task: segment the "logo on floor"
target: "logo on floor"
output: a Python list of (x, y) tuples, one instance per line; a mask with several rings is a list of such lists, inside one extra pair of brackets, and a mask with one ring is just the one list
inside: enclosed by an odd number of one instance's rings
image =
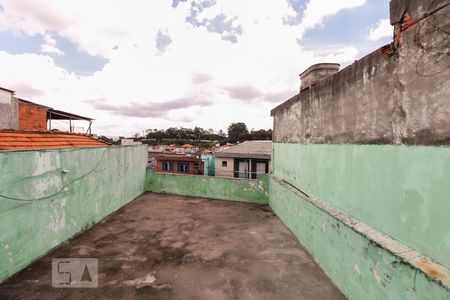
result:
[(54, 258), (52, 261), (52, 286), (55, 288), (98, 288), (98, 260), (95, 258)]

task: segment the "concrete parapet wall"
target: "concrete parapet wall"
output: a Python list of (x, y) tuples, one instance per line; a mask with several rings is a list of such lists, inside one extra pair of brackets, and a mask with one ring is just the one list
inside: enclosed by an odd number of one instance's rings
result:
[(228, 200), (264, 204), (268, 204), (268, 176), (264, 175), (260, 179), (256, 180), (228, 178), (202, 176), (194, 175), (185, 175), (161, 173), (156, 173), (151, 168), (147, 168), (146, 190), (150, 192), (158, 192), (198, 197), (202, 197), (223, 200)]
[(142, 146), (112, 147), (54, 150), (20, 151), (21, 152), (0, 151), (0, 282), (23, 268), (52, 249), (118, 209), (144, 192), (145, 170), (147, 163), (147, 145)]
[(442, 300), (450, 298), (450, 273), (443, 267), (431, 262), (416, 252), (391, 239), (343, 214), (316, 200), (310, 200), (297, 190), (276, 177), (271, 177), (270, 184), (270, 206), (287, 227), (298, 237), (300, 241), (313, 255), (316, 260), (324, 269), (328, 275), (349, 299), (417, 299)]
[(421, 145), (450, 145), (450, 57), (448, 53), (450, 42), (448, 35), (450, 28), (450, 4), (444, 7), (442, 1), (402, 1), (392, 1), (393, 9), (399, 16), (394, 17), (395, 22), (399, 22), (394, 43), (377, 50), (330, 77), (303, 91), (272, 110), (274, 118), (274, 142), (312, 144), (320, 143), (335, 144), (398, 144)]
[(448, 182), (450, 177), (450, 147), (378, 145), (309, 145), (273, 143), (274, 176), (287, 181), (307, 193), (395, 238), (430, 257), (450, 269), (450, 219), (446, 212), (450, 211), (450, 186)]
[[(450, 299), (450, 232), (449, 203), (450, 187), (450, 58), (449, 54), (450, 4), (445, 1), (391, 0), (391, 22), (394, 27), (393, 42), (364, 57), (329, 78), (320, 81), (272, 110), (274, 119), (273, 174), (269, 190), (270, 205), (287, 226), (293, 231), (348, 298), (361, 299)], [(371, 233), (365, 234), (346, 221), (353, 218)], [(329, 210), (304, 199), (315, 199), (329, 206)], [(329, 212), (339, 209), (342, 220)], [(389, 242), (383, 244), (384, 236)]]

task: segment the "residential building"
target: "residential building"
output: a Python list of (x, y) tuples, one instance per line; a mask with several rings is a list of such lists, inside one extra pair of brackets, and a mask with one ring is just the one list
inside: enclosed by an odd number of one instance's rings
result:
[(180, 155), (189, 154), (195, 154), (198, 148), (193, 146), (189, 144), (185, 144), (181, 146), (176, 146), (173, 150), (173, 152)]
[(161, 155), (156, 157), (156, 171), (159, 172), (171, 173), (188, 174), (194, 174), (199, 175), (203, 174), (203, 168), (204, 164), (195, 157), (194, 156), (180, 155)]
[(267, 174), (271, 172), (271, 153), (272, 141), (247, 141), (222, 151), (215, 153), (215, 176), (227, 177), (244, 178), (256, 179), (260, 174)]
[(204, 164), (204, 169), (203, 174), (206, 176), (215, 176), (215, 157), (210, 153), (203, 153), (201, 156), (201, 158)]
[(231, 148), (231, 146), (235, 146), (233, 145), (235, 144), (227, 143), (223, 145), (220, 145), (220, 143), (218, 143), (213, 147), (212, 152), (214, 153), (223, 151), (227, 149)]
[(164, 152), (164, 150), (163, 146), (148, 146), (148, 165), (153, 168), (156, 168), (156, 157)]
[(140, 141), (136, 141), (132, 138), (122, 138), (120, 141), (120, 145), (140, 145), (143, 143)]
[(0, 87), (0, 129), (7, 129), (20, 130), (43, 131), (52, 130), (52, 121), (59, 120), (69, 121), (68, 122), (69, 127), (67, 131), (72, 133), (75, 131), (73, 121), (87, 121), (88, 123), (87, 129), (82, 132), (91, 134), (91, 126), (93, 119), (70, 113), (54, 109), (50, 107), (39, 104), (16, 97), (14, 91)]
[(174, 144), (169, 144), (166, 148), (167, 151), (171, 153), (174, 153), (176, 150), (176, 145)]
[[(15, 92), (11, 90), (0, 87), (0, 150), (25, 150), (48, 149), (74, 148), (97, 147), (107, 146), (111, 144), (99, 140), (90, 135), (90, 129), (93, 119), (58, 110), (39, 104), (15, 97)], [(72, 121), (80, 121), (78, 120), (89, 121), (89, 126), (85, 134), (76, 134), (72, 125)], [(68, 132), (56, 130), (52, 130), (52, 120), (69, 120), (69, 125)]]
[(189, 151), (193, 149), (195, 147), (189, 144), (185, 144), (180, 147), (186, 150), (184, 151)]

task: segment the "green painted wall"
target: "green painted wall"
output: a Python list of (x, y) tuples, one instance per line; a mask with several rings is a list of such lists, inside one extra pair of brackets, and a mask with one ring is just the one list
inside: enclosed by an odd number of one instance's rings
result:
[[(15, 201), (0, 196), (0, 282), (26, 266), (58, 245), (113, 212), (144, 192), (145, 170), (147, 163), (147, 146), (127, 146), (125, 147), (113, 147), (13, 152), (5, 151), (0, 153), (0, 195), (29, 201)], [(54, 194), (57, 194), (47, 199), (35, 200)]]
[(438, 300), (450, 299), (450, 290), (443, 286), (431, 280), (422, 273), (384, 249), (380, 247), (338, 220), (304, 199), (292, 188), (287, 185), (283, 185), (272, 178), (270, 182), (270, 205), (277, 215), (309, 251), (333, 281), (349, 299), (421, 299)]
[(159, 192), (198, 197), (201, 197), (224, 200), (230, 200), (262, 204), (268, 204), (268, 176), (262, 176), (260, 180), (254, 180), (227, 178), (190, 175), (184, 175), (157, 173), (150, 169), (147, 169), (146, 190), (152, 192)]
[(273, 152), (274, 176), (283, 179), (316, 198), (373, 227), (408, 245), (450, 269), (450, 218), (448, 214), (450, 210), (450, 147), (433, 147), (378, 145), (334, 145), (318, 144), (310, 145), (273, 143)]

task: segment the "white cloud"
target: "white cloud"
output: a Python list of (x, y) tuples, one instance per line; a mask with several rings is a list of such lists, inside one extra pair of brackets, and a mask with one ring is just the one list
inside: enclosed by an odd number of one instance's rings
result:
[(393, 28), (390, 23), (390, 19), (381, 19), (383, 20), (379, 20), (375, 26), (371, 28), (369, 32), (368, 39), (372, 41), (376, 41), (380, 39), (385, 37), (389, 37), (393, 35)]
[(41, 46), (41, 52), (46, 53), (52, 54), (59, 55), (59, 56), (64, 55), (64, 52), (56, 47), (56, 41), (49, 33), (45, 34), (43, 38), (44, 42)]
[(323, 22), (326, 17), (334, 15), (344, 9), (348, 9), (357, 7), (361, 6), (365, 4), (366, 0), (341, 0), (337, 1), (323, 0), (311, 0), (306, 6), (304, 13), (304, 16), (299, 26), (302, 33), (309, 29), (322, 26)]
[[(217, 0), (217, 4), (198, 12), (197, 20), (211, 20), (222, 14), (232, 21), (232, 33), (237, 36), (237, 44), (223, 38), (222, 28), (226, 32), (229, 28), (221, 25), (208, 31), (207, 26), (195, 26), (185, 20), (191, 13), (192, 1), (180, 2), (175, 10), (169, 0), (136, 0), (131, 3), (125, 0), (70, 1), (34, 0), (0, 0), (5, 12), (0, 14), (0, 26), (6, 30), (21, 32), (28, 35), (41, 34), (47, 37), (42, 52), (57, 53), (56, 43), (48, 33), (53, 32), (73, 42), (81, 50), (93, 55), (101, 55), (109, 60), (103, 69), (90, 76), (78, 76), (55, 65), (51, 56), (35, 54), (13, 55), (0, 51), (0, 86), (13, 88), (26, 85), (43, 93), (38, 99), (31, 99), (50, 106), (95, 118), (93, 130), (101, 134), (130, 134), (148, 128), (158, 128), (172, 126), (201, 126), (205, 128), (225, 129), (230, 122), (244, 121), (252, 128), (271, 128), (270, 109), (298, 91), (299, 83), (298, 74), (312, 64), (323, 61), (344, 63), (353, 61), (358, 53), (354, 47), (332, 49), (325, 54), (302, 49), (296, 41), (308, 29), (320, 25), (327, 16), (335, 14), (344, 9), (363, 5), (364, 0), (349, 0), (335, 1), (313, 0), (307, 5), (304, 20), (295, 26), (286, 25), (283, 20), (286, 16), (296, 14), (285, 0), (275, 1), (243, 0)], [(168, 38), (158, 45), (166, 50), (162, 54), (155, 40), (159, 32), (170, 37), (170, 47)]]

